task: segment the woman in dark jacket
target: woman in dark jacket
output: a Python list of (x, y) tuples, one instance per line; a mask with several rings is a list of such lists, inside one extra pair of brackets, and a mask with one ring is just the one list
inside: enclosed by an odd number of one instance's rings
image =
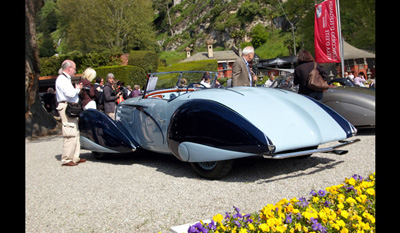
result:
[(91, 82), (96, 76), (96, 72), (95, 70), (91, 68), (87, 68), (83, 73), (81, 83), (82, 81), (83, 87), (79, 94), (79, 96), (81, 100), (82, 106), (84, 110), (91, 109), (96, 109), (96, 103), (94, 99), (95, 97), (95, 91), (93, 86)]
[[(299, 84), (299, 88), (298, 93), (300, 94), (307, 95), (317, 100), (322, 100), (323, 96), (323, 92), (321, 91), (316, 91), (309, 88), (308, 87), (308, 81), (310, 72), (313, 70), (314, 66), (314, 59), (311, 54), (307, 51), (305, 50), (301, 50), (298, 55), (297, 66), (295, 69), (294, 74), (294, 83), (295, 85)], [(325, 71), (322, 66), (317, 63), (316, 69), (318, 70), (325, 81), (327, 81), (329, 77), (327, 73)]]

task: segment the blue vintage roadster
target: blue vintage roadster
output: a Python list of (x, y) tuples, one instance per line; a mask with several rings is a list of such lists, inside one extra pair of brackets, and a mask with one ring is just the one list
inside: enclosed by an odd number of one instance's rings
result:
[[(347, 151), (338, 148), (359, 140), (344, 140), (355, 135), (357, 131), (348, 121), (324, 104), (304, 96), (286, 90), (257, 87), (239, 87), (227, 88), (217, 85), (217, 72), (209, 72), (212, 78), (210, 83), (201, 82), (204, 72), (196, 71), (185, 72), (150, 73), (143, 96), (132, 98), (122, 102), (117, 107), (115, 121), (100, 111), (86, 110), (81, 114), (79, 122), (82, 148), (92, 151), (93, 155), (100, 159), (114, 153), (124, 153), (142, 149), (165, 154), (172, 154), (181, 161), (190, 162), (193, 168), (200, 176), (211, 179), (218, 179), (224, 176), (230, 171), (234, 159), (251, 156), (262, 156), (266, 158), (279, 159), (302, 156), (306, 157), (317, 152), (331, 152), (344, 155)], [(318, 145), (337, 140), (337, 145), (326, 148), (318, 148)]]

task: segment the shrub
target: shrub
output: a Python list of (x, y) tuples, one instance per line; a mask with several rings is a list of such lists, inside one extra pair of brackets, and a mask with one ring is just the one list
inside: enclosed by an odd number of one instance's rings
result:
[(72, 60), (76, 63), (77, 71), (78, 74), (83, 72), (86, 68), (90, 67), (94, 68), (102, 66), (108, 66), (117, 65), (121, 64), (120, 54), (102, 53), (91, 53), (83, 54), (79, 52), (71, 52), (70, 54), (48, 57), (44, 57), (39, 59), (41, 71), (39, 75), (44, 76), (56, 75), (60, 67), (62, 62), (67, 59)]
[(131, 51), (129, 55), (128, 65), (140, 67), (144, 69), (147, 73), (151, 72), (155, 72), (157, 70), (159, 61), (159, 57), (157, 53), (152, 51)]
[(125, 87), (126, 85), (130, 85), (132, 86), (136, 84), (142, 87), (146, 84), (147, 79), (147, 75), (145, 70), (142, 68), (134, 66), (128, 65), (124, 66), (107, 66), (95, 68), (96, 72), (97, 72), (97, 76), (104, 78), (105, 83), (106, 81), (106, 77), (108, 73), (113, 73), (115, 77), (115, 79), (117, 79), (125, 83)]
[(157, 72), (179, 71), (218, 71), (218, 65), (217, 60), (211, 59), (209, 60), (204, 60), (188, 62), (177, 63), (167, 67), (160, 67)]

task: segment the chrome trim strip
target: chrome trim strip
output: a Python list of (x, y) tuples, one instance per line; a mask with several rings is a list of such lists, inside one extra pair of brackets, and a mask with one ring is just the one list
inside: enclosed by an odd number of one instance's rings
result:
[(327, 153), (332, 152), (337, 148), (345, 146), (360, 141), (360, 139), (356, 139), (347, 141), (342, 140), (338, 142), (341, 143), (334, 146), (325, 148), (308, 150), (303, 151), (293, 152), (281, 154), (268, 155), (263, 155), (264, 158), (280, 159), (284, 159), (294, 157), (302, 156), (311, 154), (316, 153)]

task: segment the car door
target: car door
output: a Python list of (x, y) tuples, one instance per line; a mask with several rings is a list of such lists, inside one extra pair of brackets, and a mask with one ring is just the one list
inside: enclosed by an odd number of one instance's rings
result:
[(154, 98), (147, 98), (134, 102), (124, 102), (118, 107), (117, 112), (118, 120), (127, 128), (128, 128), (131, 135), (139, 144), (143, 149), (164, 153), (168, 153), (169, 151), (166, 141), (165, 136), (167, 128), (167, 122), (166, 115), (168, 102), (166, 100)]

